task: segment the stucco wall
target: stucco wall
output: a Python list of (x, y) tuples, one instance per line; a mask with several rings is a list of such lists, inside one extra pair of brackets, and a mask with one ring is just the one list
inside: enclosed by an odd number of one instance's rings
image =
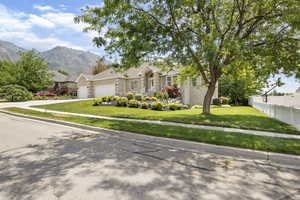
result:
[[(141, 88), (141, 79), (139, 78), (134, 78), (130, 79), (126, 79), (126, 81), (124, 82), (126, 82), (125, 86), (127, 86), (123, 89), (125, 89), (125, 93), (132, 92), (138, 93), (142, 93)], [(134, 89), (131, 88), (132, 81), (133, 83), (134, 81), (136, 85)]]
[[(207, 88), (203, 83), (199, 77), (196, 82), (196, 86), (193, 86), (192, 81), (191, 79), (186, 80), (182, 86), (181, 85), (182, 89), (183, 99), (184, 104), (195, 105), (203, 105), (203, 103), (207, 90)], [(213, 99), (218, 97), (218, 83), (213, 97)]]
[(82, 77), (78, 80), (77, 85), (77, 87), (83, 86), (87, 86), (88, 85), (88, 81), (83, 77)]

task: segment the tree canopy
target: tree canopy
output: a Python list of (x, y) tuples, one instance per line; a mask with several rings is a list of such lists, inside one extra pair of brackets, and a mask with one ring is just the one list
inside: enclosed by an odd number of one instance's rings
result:
[(13, 84), (25, 87), (28, 90), (32, 92), (37, 92), (46, 89), (51, 83), (51, 79), (52, 75), (48, 69), (48, 65), (43, 58), (39, 56), (36, 52), (32, 51), (26, 52), (21, 52), (21, 58), (14, 63), (9, 61), (4, 60), (0, 61), (0, 86), (10, 85)]
[(130, 0), (104, 0), (103, 6), (83, 8), (83, 15), (75, 17), (75, 22), (83, 22), (89, 25), (85, 31), (96, 31), (100, 34), (92, 40), (98, 46), (104, 46), (106, 51), (112, 55), (117, 55), (120, 59), (120, 66), (129, 67), (137, 66), (143, 62), (155, 61), (166, 58), (171, 59), (180, 66), (189, 66), (194, 68), (203, 79), (208, 88), (204, 102), (203, 113), (209, 113), (211, 100), (218, 81), (226, 70), (240, 70), (238, 63), (247, 62), (258, 75), (274, 74), (279, 73), (292, 74), (299, 66), (300, 59), (299, 52), (299, 41), (296, 37), (300, 26), (300, 5), (298, 0), (270, 0), (266, 1), (256, 0)]

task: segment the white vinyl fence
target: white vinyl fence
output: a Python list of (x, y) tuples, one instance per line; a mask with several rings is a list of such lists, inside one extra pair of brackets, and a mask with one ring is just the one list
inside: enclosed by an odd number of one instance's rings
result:
[(296, 106), (290, 106), (267, 103), (263, 103), (262, 97), (250, 97), (249, 102), (250, 105), (255, 108), (265, 113), (271, 117), (272, 117), (281, 121), (289, 124), (295, 127), (299, 130), (300, 130), (300, 107)]

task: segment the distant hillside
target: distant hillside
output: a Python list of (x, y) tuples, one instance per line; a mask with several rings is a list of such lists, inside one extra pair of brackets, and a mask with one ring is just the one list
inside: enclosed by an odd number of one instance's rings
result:
[[(77, 75), (83, 72), (87, 73), (92, 71), (91, 68), (96, 64), (96, 60), (100, 57), (99, 56), (90, 52), (77, 50), (65, 47), (58, 46), (54, 48), (47, 51), (41, 52), (40, 51), (40, 55), (45, 58), (49, 65), (49, 70), (58, 70), (60, 69), (67, 72), (72, 75)], [(11, 43), (10, 42), (0, 41), (0, 59), (5, 59), (15, 61), (19, 58), (18, 52), (21, 51), (26, 51), (26, 50)]]
[(19, 56), (18, 52), (21, 51), (26, 51), (26, 50), (22, 48), (17, 46), (14, 44), (9, 42), (3, 41), (0, 40), (0, 59), (3, 60), (3, 59), (12, 61), (14, 62), (19, 59), (20, 56)]
[(90, 68), (96, 64), (96, 60), (100, 57), (92, 53), (78, 50), (76, 50), (64, 47), (56, 47), (52, 49), (41, 53), (42, 56), (47, 60), (49, 64), (49, 68), (53, 70), (63, 69), (65, 71), (71, 74), (77, 74), (82, 72), (86, 72), (90, 71)]

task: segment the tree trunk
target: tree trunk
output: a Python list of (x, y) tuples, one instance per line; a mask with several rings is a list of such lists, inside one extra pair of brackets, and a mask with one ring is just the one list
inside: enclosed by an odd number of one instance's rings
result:
[(211, 81), (208, 86), (208, 89), (205, 96), (203, 104), (203, 113), (206, 114), (210, 114), (210, 108), (212, 100), (212, 98), (214, 94), (216, 87), (216, 83), (215, 81)]

